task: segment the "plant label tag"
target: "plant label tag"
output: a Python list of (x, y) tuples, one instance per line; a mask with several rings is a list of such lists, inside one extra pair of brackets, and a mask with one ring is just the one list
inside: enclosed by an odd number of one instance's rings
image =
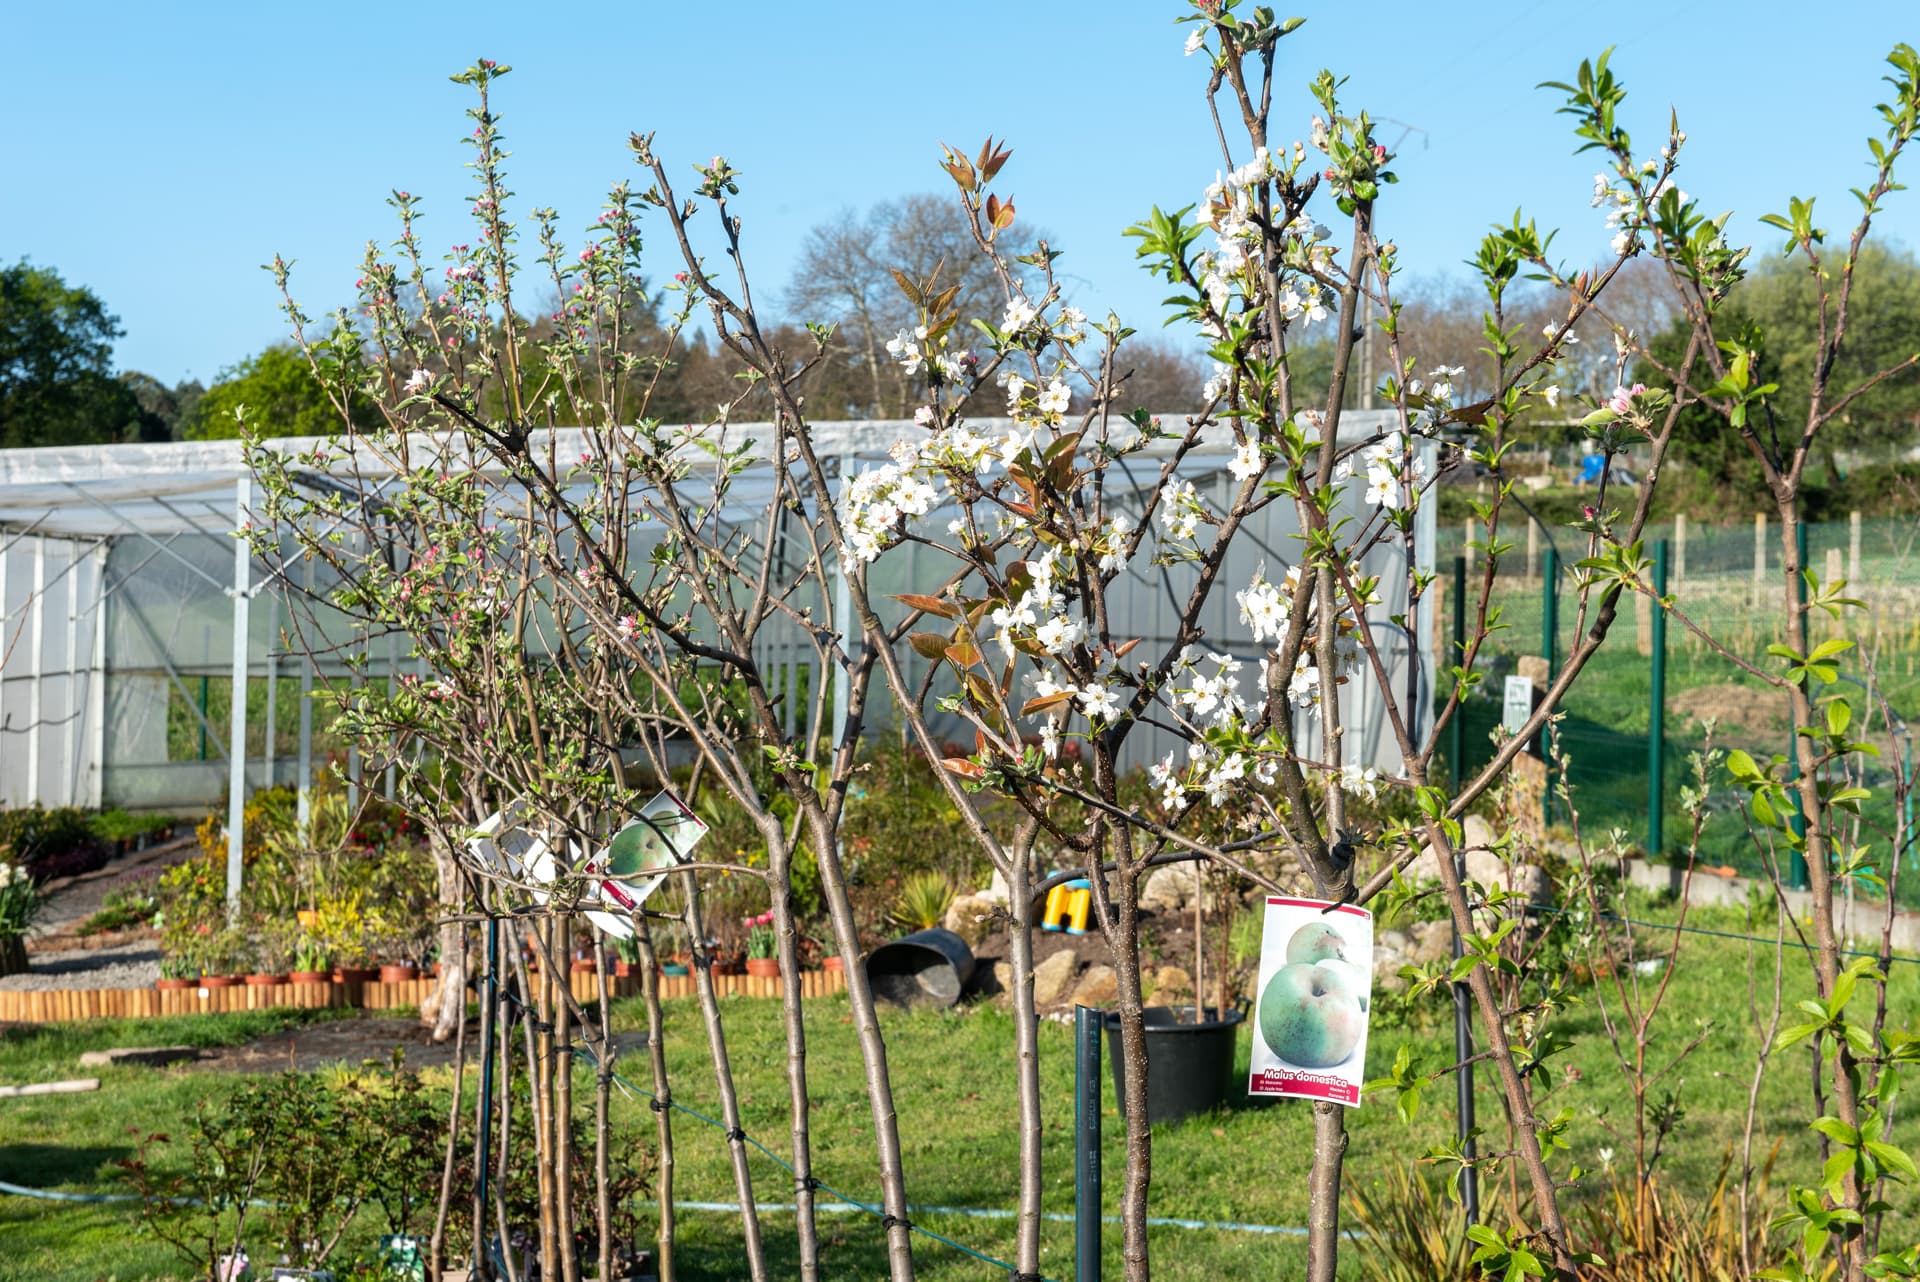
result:
[(1519, 733), (1532, 713), (1534, 705), (1534, 684), (1530, 677), (1511, 675), (1505, 678), (1503, 696), (1502, 727), (1511, 733)]
[[(608, 878), (596, 882), (602, 902), (617, 906), (627, 914), (636, 913), (665, 879), (668, 871), (684, 859), (708, 831), (707, 826), (671, 792), (662, 790), (646, 803), (639, 815), (616, 831), (607, 844), (586, 863), (583, 871)], [(630, 919), (610, 912), (588, 912), (589, 919), (604, 932), (619, 938), (629, 938), (635, 933)]]
[(1330, 1101), (1352, 1107), (1360, 1103), (1371, 1002), (1373, 922), (1370, 912), (1352, 905), (1332, 906), (1325, 901), (1271, 896), (1266, 899), (1248, 1094)]

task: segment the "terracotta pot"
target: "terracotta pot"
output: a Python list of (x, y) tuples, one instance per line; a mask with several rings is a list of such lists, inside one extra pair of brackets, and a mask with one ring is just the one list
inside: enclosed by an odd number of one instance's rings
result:
[(771, 977), (778, 976), (780, 972), (780, 964), (778, 958), (748, 958), (745, 963), (747, 975), (755, 977)]
[(283, 974), (251, 973), (244, 977), (245, 984), (249, 986), (273, 986), (288, 983), (288, 976)]
[(375, 968), (357, 967), (335, 967), (332, 973), (332, 980), (337, 983), (361, 983), (373, 981), (378, 978), (379, 970)]
[(241, 981), (240, 977), (223, 975), (201, 975), (197, 982), (197, 987), (211, 989), (237, 986)]
[(622, 960), (615, 963), (615, 974), (617, 978), (628, 978), (632, 976), (633, 972), (633, 965), (626, 961)]
[(378, 970), (379, 981), (384, 983), (407, 982), (417, 979), (420, 973), (418, 966), (412, 963), (392, 963), (381, 965)]
[(288, 978), (289, 982), (296, 985), (309, 985), (324, 984), (330, 982), (330, 976), (327, 972), (305, 971), (292, 971)]
[(746, 967), (740, 959), (735, 958), (731, 959), (718, 959), (713, 961), (710, 968), (712, 973), (726, 975), (735, 975), (746, 973)]
[(436, 961), (422, 968), (422, 972), (423, 977), (437, 978), (441, 975), (441, 963)]
[(844, 973), (844, 960), (839, 954), (825, 956), (822, 960), (822, 970), (829, 973)]
[(197, 986), (198, 981), (194, 979), (162, 977), (156, 980), (155, 986), (158, 990), (167, 991), (174, 991), (190, 989)]
[(589, 959), (576, 959), (571, 962), (570, 969), (571, 973), (580, 974), (592, 974), (595, 970), (595, 963)]

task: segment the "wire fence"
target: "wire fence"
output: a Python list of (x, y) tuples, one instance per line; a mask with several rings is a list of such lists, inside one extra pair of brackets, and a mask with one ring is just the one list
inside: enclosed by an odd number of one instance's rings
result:
[[(1761, 517), (1743, 526), (1691, 526), (1683, 518), (1647, 529), (1645, 551), (1664, 542), (1668, 592), (1674, 597), (1662, 655), (1654, 654), (1658, 629), (1646, 595), (1623, 598), (1612, 632), (1565, 700), (1557, 738), (1568, 796), (1589, 839), (1616, 829), (1657, 857), (1683, 857), (1692, 837), (1693, 817), (1683, 806), (1682, 790), (1696, 783), (1695, 755), (1705, 748), (1743, 748), (1759, 760), (1791, 754), (1794, 740), (1788, 695), (1740, 668), (1737, 658), (1769, 673), (1782, 668), (1766, 647), (1785, 643), (1787, 616), (1780, 526)], [(1896, 800), (1896, 780), (1911, 764), (1910, 722), (1920, 709), (1920, 521), (1855, 518), (1804, 527), (1805, 564), (1823, 586), (1844, 579), (1844, 596), (1862, 602), (1833, 619), (1816, 610), (1810, 620), (1813, 642), (1842, 637), (1856, 644), (1842, 656), (1839, 689), (1854, 704), (1853, 732), (1879, 751), (1859, 760), (1857, 782), (1873, 794), (1863, 805), (1854, 842), (1886, 853), (1873, 862), (1875, 876), (1894, 881), (1901, 906), (1920, 907), (1920, 843), (1912, 842), (1913, 814)], [(1460, 757), (1468, 772), (1492, 758), (1505, 678), (1519, 673), (1526, 656), (1548, 657), (1556, 669), (1593, 621), (1582, 617), (1566, 572), (1586, 551), (1584, 535), (1531, 523), (1502, 537), (1513, 545), (1497, 560), (1493, 598), (1501, 626), (1484, 643), (1478, 669), (1488, 677), (1461, 710)], [(1742, 794), (1717, 766), (1707, 771), (1707, 815), (1699, 840), (1698, 859), (1748, 875), (1763, 875), (1770, 855), (1749, 825)], [(1458, 526), (1441, 530), (1436, 559), (1442, 571), (1464, 562), (1469, 636), (1486, 567), (1485, 552)], [(1461, 601), (1452, 589), (1436, 601), (1436, 665), (1444, 671)], [(1895, 847), (1902, 845), (1901, 878), (1892, 878)], [(1550, 818), (1565, 823), (1571, 816), (1550, 806)], [(1660, 753), (1651, 744), (1655, 724), (1661, 726)], [(1548, 573), (1559, 565), (1550, 600)], [(1655, 708), (1656, 677), (1665, 693)]]

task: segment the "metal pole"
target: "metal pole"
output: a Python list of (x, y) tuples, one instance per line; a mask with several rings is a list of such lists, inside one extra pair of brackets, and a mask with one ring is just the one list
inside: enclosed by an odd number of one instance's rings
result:
[(276, 781), (277, 692), (278, 655), (276, 649), (278, 603), (276, 598), (269, 590), (266, 594), (267, 621), (266, 632), (266, 718), (264, 730), (264, 758), (263, 787), (274, 788)]
[(67, 608), (67, 623), (65, 639), (67, 667), (63, 737), (63, 801), (68, 806), (80, 805), (79, 789), (81, 785), (76, 758), (77, 738), (80, 714), (83, 704), (79, 693), (78, 636), (79, 611), (76, 594), (82, 578), (77, 571), (80, 560), (78, 543), (70, 543), (68, 547), (69, 573), (64, 595)]
[[(498, 938), (498, 919), (489, 911), (486, 932), (487, 962), (481, 1011), (481, 1081), (479, 1091), (476, 1163), (477, 1201), (480, 1208), (472, 1257), (477, 1268), (483, 1268), (486, 1255), (482, 1230), (489, 1207), (488, 1186), (491, 1146), (491, 1128), (494, 1104), (494, 1048), (498, 991), (498, 962), (500, 954)], [(482, 890), (479, 901), (485, 904), (485, 896)]]
[[(312, 655), (303, 656), (300, 668), (300, 698), (298, 712), (298, 768), (296, 813), (300, 831), (305, 835), (309, 831), (312, 779), (312, 699), (314, 672)], [(313, 589), (313, 562), (310, 555), (304, 565), (304, 586), (309, 604), (309, 618), (314, 617), (310, 607)]]
[[(1545, 661), (1545, 686), (1551, 689), (1557, 666), (1557, 596), (1559, 565), (1557, 549), (1550, 544), (1545, 551), (1543, 559), (1542, 602), (1542, 655)], [(1553, 804), (1552, 769), (1550, 755), (1551, 740), (1548, 728), (1542, 725), (1537, 750), (1546, 765), (1547, 786), (1542, 801), (1543, 825), (1552, 823)]]
[(29, 669), (26, 800), (31, 804), (45, 804), (40, 790), (41, 722), (43, 713), (42, 676), (43, 665), (45, 568), (45, 536), (36, 536), (34, 545), (32, 594), (25, 605), (29, 613)]
[(250, 500), (250, 477), (244, 474), (236, 480), (236, 536), (234, 542), (232, 693), (230, 711), (229, 788), (227, 831), (227, 907), (230, 920), (238, 920), (243, 872), (243, 827), (246, 792), (246, 711), (249, 662), (250, 546), (244, 534)]
[[(1789, 793), (1793, 810), (1790, 826), (1795, 836), (1802, 844), (1791, 851), (1790, 870), (1791, 888), (1804, 890), (1810, 888), (1810, 877), (1805, 856), (1806, 817), (1799, 804), (1797, 788)], [(1791, 611), (1805, 613), (1804, 579), (1808, 554), (1806, 525), (1803, 520), (1795, 528), (1795, 545), (1797, 565), (1788, 585), (1788, 606)], [(1798, 780), (1798, 736), (1797, 731), (1790, 740), (1788, 759), (1795, 764), (1795, 780)]]
[[(1451, 666), (1460, 666), (1464, 661), (1466, 626), (1465, 618), (1467, 599), (1467, 559), (1462, 555), (1454, 558), (1453, 575), (1453, 602)], [(1448, 753), (1452, 785), (1457, 791), (1464, 778), (1464, 696), (1448, 725), (1449, 741)], [(1456, 689), (1462, 684), (1456, 677)]]
[(1075, 1006), (1076, 1057), (1075, 1068), (1075, 1204), (1076, 1282), (1098, 1282), (1101, 1274), (1102, 1200), (1101, 1149), (1101, 1125), (1102, 1079), (1100, 1067), (1103, 1014), (1095, 1007)]
[(1658, 858), (1664, 849), (1664, 702), (1666, 694), (1666, 613), (1663, 602), (1668, 592), (1669, 543), (1663, 539), (1655, 543), (1653, 588), (1658, 599), (1651, 603), (1651, 684), (1649, 708), (1649, 805), (1647, 835), (1648, 858)]
[(111, 549), (111, 541), (104, 539), (96, 546), (95, 599), (93, 626), (93, 651), (90, 664), (88, 705), (93, 762), (88, 801), (90, 807), (98, 809), (105, 806), (104, 778), (107, 765), (106, 736), (106, 701), (107, 651), (106, 603), (108, 562)]

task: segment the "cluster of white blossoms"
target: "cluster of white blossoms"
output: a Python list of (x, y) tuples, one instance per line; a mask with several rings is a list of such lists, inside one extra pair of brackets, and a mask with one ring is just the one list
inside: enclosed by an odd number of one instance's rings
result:
[(853, 475), (843, 487), (838, 503), (843, 535), (841, 554), (846, 563), (875, 561), (904, 517), (925, 516), (936, 504), (939, 494), (919, 474), (917, 450), (909, 444), (895, 445), (896, 462), (861, 471)]
[[(1595, 175), (1591, 205), (1596, 208), (1608, 208), (1604, 224), (1614, 232), (1611, 242), (1613, 253), (1625, 254), (1637, 246), (1639, 233), (1650, 221), (1650, 212), (1670, 190), (1675, 191), (1681, 205), (1689, 204), (1689, 195), (1674, 186), (1670, 178), (1660, 179), (1643, 202), (1629, 182), (1616, 185), (1605, 171)], [(1642, 173), (1658, 172), (1659, 162), (1648, 160), (1641, 165)]]
[(884, 345), (889, 357), (900, 364), (904, 373), (910, 376), (917, 375), (929, 362), (942, 382), (953, 384), (963, 381), (970, 355), (967, 351), (949, 352), (942, 348), (930, 352), (923, 350), (922, 344), (926, 343), (928, 331), (924, 325), (910, 330), (902, 328)]
[[(1185, 707), (1195, 721), (1205, 720), (1215, 727), (1225, 727), (1234, 724), (1248, 709), (1239, 692), (1238, 672), (1241, 663), (1228, 655), (1199, 651), (1188, 645), (1177, 660), (1167, 688), (1171, 691), (1174, 707)], [(1210, 665), (1213, 671), (1204, 671), (1202, 665)]]
[[(1428, 476), (1427, 463), (1421, 455), (1408, 449), (1404, 437), (1398, 432), (1393, 432), (1361, 451), (1360, 458), (1365, 467), (1367, 483), (1363, 498), (1368, 505), (1382, 507), (1391, 512), (1410, 511), (1418, 506), (1421, 489)], [(1353, 459), (1343, 459), (1336, 470), (1336, 479), (1345, 480), (1354, 473)]]
[(1172, 541), (1188, 542), (1194, 539), (1199, 523), (1207, 514), (1191, 481), (1179, 480), (1167, 485), (1162, 491), (1158, 508), (1158, 516), (1165, 536)]

